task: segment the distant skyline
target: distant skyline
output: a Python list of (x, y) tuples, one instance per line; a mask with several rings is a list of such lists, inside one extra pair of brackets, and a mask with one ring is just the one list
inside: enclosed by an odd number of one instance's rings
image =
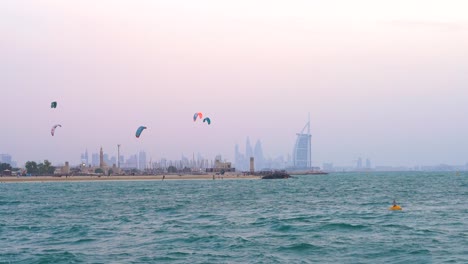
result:
[[(162, 162), (167, 165), (170, 162), (191, 162), (194, 154), (195, 161), (211, 163), (220, 156), (225, 160), (232, 163), (236, 170), (241, 171), (247, 171), (249, 166), (247, 157), (247, 152), (236, 144), (234, 159), (230, 160), (221, 155), (217, 155), (214, 157), (205, 157), (202, 152), (181, 154), (178, 158), (168, 159), (164, 157), (153, 159), (153, 157), (146, 157), (146, 151), (142, 150), (135, 153), (121, 153), (120, 158), (120, 164), (122, 168), (141, 168), (154, 166)], [(432, 169), (453, 170), (468, 170), (468, 162), (461, 164), (454, 164), (439, 162), (431, 164), (417, 164), (413, 165), (391, 164), (373, 164), (372, 158), (366, 157), (351, 157), (348, 163), (337, 163), (333, 161), (328, 161), (321, 164), (313, 164), (313, 167), (319, 167), (323, 170), (328, 171), (356, 171), (369, 169), (380, 171), (387, 171), (393, 169), (423, 170), (427, 171)], [(273, 169), (281, 169), (294, 167), (291, 155), (289, 154), (272, 156), (267, 153), (263, 153), (261, 146), (261, 141), (257, 140), (255, 144), (257, 151), (249, 156), (255, 157), (256, 170)], [(83, 153), (70, 160), (65, 160), (73, 166), (78, 166), (81, 164), (92, 166), (99, 166), (99, 150), (88, 152), (87, 149)], [(16, 159), (7, 153), (0, 153), (0, 163), (6, 163), (10, 164), (14, 167), (24, 167), (24, 162), (17, 163)], [(117, 157), (110, 149), (110, 152), (104, 151), (104, 162), (108, 165), (117, 165)], [(27, 159), (30, 161), (42, 162), (44, 159)], [(56, 162), (51, 165), (64, 165), (65, 162)], [(262, 158), (257, 159), (258, 155)], [(247, 136), (247, 143), (249, 141)]]
[[(369, 157), (374, 165), (396, 165), (465, 164), (468, 160), (468, 103), (468, 22), (466, 1), (397, 0), (389, 2), (364, 0), (351, 1), (337, 0), (326, 1), (300, 0), (294, 2), (257, 0), (222, 1), (204, 0), (197, 1), (117, 0), (90, 1), (21, 0), (0, 2), (0, 80), (2, 124), (0, 142), (0, 153), (8, 153), (21, 165), (28, 160), (49, 160), (56, 164), (74, 160), (87, 148), (92, 153), (101, 146), (111, 155), (117, 156), (117, 144), (122, 144), (121, 153), (136, 153), (145, 149), (148, 158), (178, 159), (183, 154), (200, 153), (211, 158), (219, 154), (233, 162), (235, 144), (243, 146), (246, 137), (261, 139), (263, 152), (267, 158), (291, 154), (296, 136), (311, 114), (312, 164), (316, 167), (328, 162), (345, 165), (360, 157)], [(210, 117), (213, 123), (192, 122), (194, 112), (201, 112)], [(133, 134), (140, 125), (148, 126), (139, 139)], [(56, 124), (62, 125), (51, 137), (50, 128)], [(58, 101), (57, 109), (49, 108), (52, 101)]]

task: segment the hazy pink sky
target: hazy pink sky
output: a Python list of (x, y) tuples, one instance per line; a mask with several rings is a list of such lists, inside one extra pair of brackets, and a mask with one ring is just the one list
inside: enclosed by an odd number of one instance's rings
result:
[[(116, 155), (116, 144), (122, 144), (122, 154), (128, 155), (144, 149), (153, 160), (163, 158), (176, 159), (199, 152), (211, 160), (217, 153), (232, 161), (235, 143), (239, 143), (243, 152), (247, 135), (254, 142), (260, 138), (267, 157), (291, 154), (296, 134), (303, 127), (310, 111), (313, 131), (313, 164), (320, 167), (323, 162), (333, 162), (338, 165), (349, 165), (358, 157), (370, 157), (375, 165), (397, 164), (410, 165), (442, 163), (461, 164), (468, 162), (468, 1), (429, 1), (312, 1), (224, 1), (86, 0), (68, 1), (14, 0), (0, 2), (0, 79), (2, 124), (0, 142), (0, 153), (9, 153), (22, 165), (26, 160), (79, 161), (79, 154), (87, 148), (91, 152), (98, 152), (100, 145), (111, 155)], [(199, 111), (211, 117), (212, 126), (192, 122), (193, 113)], [(139, 140), (133, 136), (138, 125), (148, 126)], [(50, 127), (56, 123), (63, 124), (54, 137), (50, 137)], [(54, 111), (48, 107), (56, 99), (60, 105)]]

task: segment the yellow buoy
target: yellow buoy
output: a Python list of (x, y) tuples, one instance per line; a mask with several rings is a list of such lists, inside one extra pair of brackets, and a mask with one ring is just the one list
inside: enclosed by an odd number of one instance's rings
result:
[(402, 210), (402, 207), (398, 205), (394, 205), (390, 207), (389, 210)]

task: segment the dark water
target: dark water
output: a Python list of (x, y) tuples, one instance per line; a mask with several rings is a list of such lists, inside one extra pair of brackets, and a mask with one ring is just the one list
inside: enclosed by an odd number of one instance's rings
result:
[[(287, 180), (245, 180), (86, 182), (20, 183), (0, 184), (0, 263), (236, 263), (468, 263), (468, 174), (442, 173), (349, 173), (314, 176), (302, 176)], [(394, 198), (403, 207), (403, 211), (387, 211)]]

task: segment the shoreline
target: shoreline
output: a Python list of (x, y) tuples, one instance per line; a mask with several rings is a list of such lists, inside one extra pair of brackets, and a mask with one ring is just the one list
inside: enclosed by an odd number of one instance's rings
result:
[(165, 178), (163, 180), (163, 175), (158, 175), (120, 176), (49, 176), (6, 176), (0, 177), (0, 183), (10, 183), (33, 182), (67, 182), (102, 181), (142, 181), (183, 180), (234, 180), (257, 179), (261, 179), (261, 177), (250, 175), (245, 176), (241, 175), (198, 175), (188, 174), (186, 175), (165, 175)]

